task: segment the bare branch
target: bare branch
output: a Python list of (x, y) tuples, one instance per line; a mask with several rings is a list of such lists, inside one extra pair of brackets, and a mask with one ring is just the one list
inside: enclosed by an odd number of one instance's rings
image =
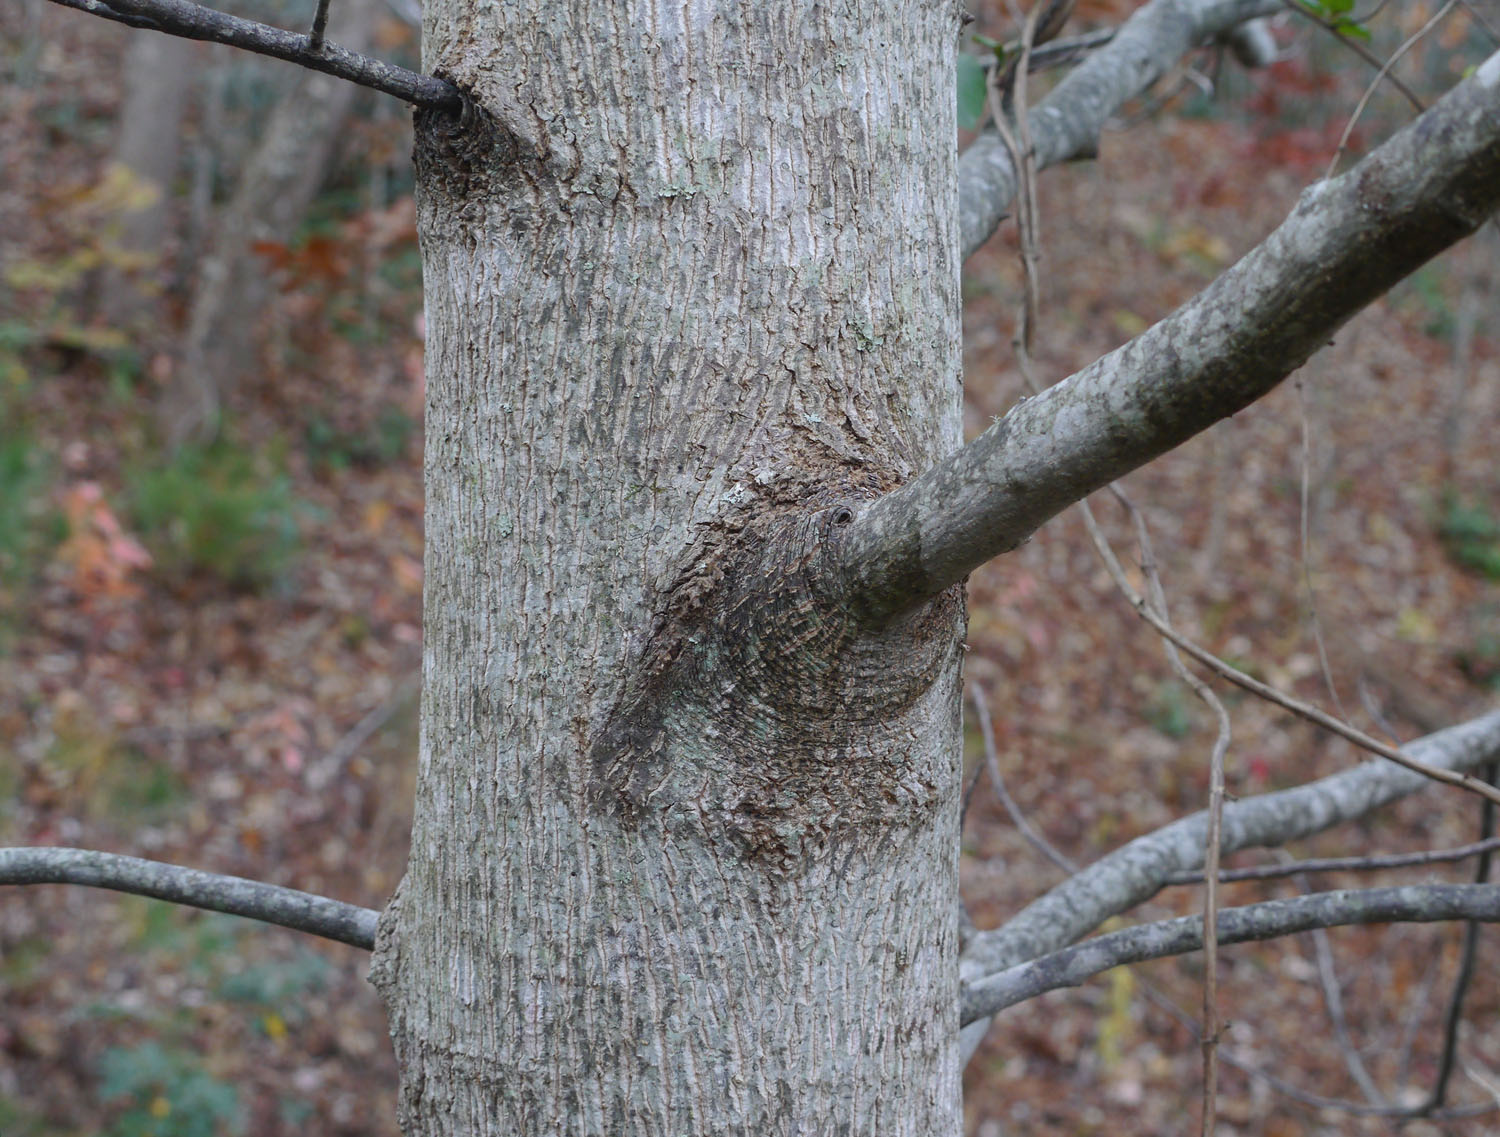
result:
[[(1470, 983), (1472, 979), (1479, 935), (1479, 922), (1470, 919), (1465, 925), (1459, 968), (1444, 1016), (1444, 1040), (1437, 1075), (1430, 1093), (1416, 1112), (1425, 1116), (1439, 1109), (1445, 1101), (1457, 1050), (1458, 1032)], [(1486, 800), (1481, 807), (1480, 839), (1488, 839), (1494, 837), (1496, 821), (1495, 803)], [(1482, 854), (1476, 867), (1475, 879), (1478, 884), (1488, 884), (1493, 857), (1487, 850)], [(1500, 766), (1495, 762), (1489, 762), (1484, 772), (1485, 779), (1494, 783)]]
[(318, 0), (314, 18), (308, 37), (309, 47), (314, 50), (320, 50), (323, 46), (328, 20), (330, 0)]
[(463, 99), (457, 88), (447, 81), (364, 56), (319, 39), (237, 17), (182, 0), (52, 0), (59, 4), (131, 26), (191, 39), (220, 43), (287, 61), (386, 93), (420, 107), (455, 114), (462, 109)]
[[(1100, 859), (1034, 901), (1000, 928), (975, 935), (965, 952), (965, 973), (969, 975), (1007, 968), (1069, 944), (1120, 912), (1126, 911), (1154, 895), (1176, 873), (1201, 867), (1208, 817), (1200, 812), (1142, 836)], [(1431, 783), (1421, 776), (1385, 762), (1363, 764), (1311, 783), (1226, 804), (1223, 814), (1223, 853), (1259, 846), (1275, 846), (1303, 838), (1364, 815)], [(1429, 765), (1455, 769), (1470, 769), (1500, 755), (1500, 710), (1408, 743), (1405, 750)]]
[(988, 559), (1014, 548), (1062, 509), (1248, 405), (1275, 387), (1354, 314), (1403, 277), (1474, 230), (1500, 206), (1500, 54), (1494, 55), (1438, 103), (1340, 178), (1315, 184), (1271, 236), (1176, 313), (1069, 379), (1020, 404), (976, 440), (915, 480), (864, 507), (845, 531), (840, 556), (849, 600), (871, 620), (882, 619), (944, 591)]
[[(1279, 12), (1282, 0), (1151, 0), (1123, 24), (1108, 46), (1096, 52), (1065, 78), (1049, 96), (1028, 115), (1027, 127), (1035, 142), (1034, 155), (1037, 169), (1095, 153), (1102, 125), (1129, 99), (1143, 92), (1165, 74), (1185, 52), (1252, 19)], [(1018, 187), (1015, 168), (1000, 137), (986, 132), (964, 152), (959, 165), (961, 253), (966, 258), (989, 238), (1008, 209)]]
[[(1335, 40), (1358, 56), (1377, 71), (1377, 81), (1382, 77), (1392, 84), (1408, 101), (1419, 114), (1425, 109), (1425, 104), (1413, 91), (1396, 76), (1390, 73), (1387, 65), (1372, 52), (1356, 39), (1343, 33), (1341, 26), (1337, 21), (1327, 19), (1317, 12), (1297, 0), (1284, 0), (1285, 7), (1290, 11), (1304, 17), (1333, 36)], [(1366, 22), (1368, 17), (1358, 22)]]
[(369, 950), (373, 949), (378, 913), (373, 910), (288, 888), (139, 858), (75, 848), (35, 847), (31, 848), (0, 848), (0, 885), (76, 884), (121, 891), (267, 922)]
[(985, 756), (979, 769), (988, 771), (993, 788), (1007, 814), (1017, 829), (1034, 848), (1066, 874), (1077, 872), (1077, 866), (1051, 844), (1043, 834), (1034, 827), (1009, 792), (999, 765), (998, 752), (992, 721), (988, 707), (988, 695), (976, 680), (970, 680), (970, 696), (980, 726)]
[[(1424, 850), (1411, 853), (1294, 860), (1287, 862), (1220, 871), (1219, 880), (1224, 883), (1252, 880), (1278, 879), (1302, 874), (1348, 871), (1375, 871), (1455, 862), (1500, 849), (1500, 838), (1492, 838), (1450, 849)], [(1189, 885), (1203, 882), (1204, 872), (1175, 873), (1164, 883), (1168, 885)]]
[[(1381, 923), (1461, 920), (1500, 921), (1500, 885), (1416, 885), (1364, 890), (1346, 890), (1282, 899), (1219, 911), (1217, 924), (1218, 940), (1222, 944), (1272, 939), (1318, 928)], [(1143, 925), (1104, 935), (967, 983), (963, 990), (961, 1022), (966, 1024), (1056, 988), (1078, 985), (1093, 976), (1117, 966), (1196, 951), (1202, 946), (1203, 921), (1196, 915)]]

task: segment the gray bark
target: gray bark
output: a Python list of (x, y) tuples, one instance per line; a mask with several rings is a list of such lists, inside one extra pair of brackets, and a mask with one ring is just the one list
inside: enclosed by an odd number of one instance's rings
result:
[(0, 849), (0, 885), (72, 884), (110, 889), (263, 921), (368, 949), (373, 946), (377, 915), (375, 911), (291, 888), (134, 857), (83, 849), (46, 847)]
[[(1220, 945), (1267, 940), (1307, 931), (1341, 926), (1399, 922), (1500, 921), (1500, 884), (1423, 884), (1361, 890), (1344, 890), (1274, 900), (1217, 912), (1216, 935)], [(970, 1024), (1050, 990), (1079, 984), (1113, 967), (1199, 951), (1203, 945), (1204, 918), (1193, 915), (1142, 925), (1098, 937), (986, 977), (965, 987), (961, 1021)]]
[[(1312, 191), (1279, 234), (1182, 314), (1026, 407), (959, 455), (958, 220), (952, 57), (961, 10), (945, 2), (745, 4), (727, 0), (667, 12), (648, 0), (519, 0), (504, 6), (433, 0), (423, 33), (429, 68), (472, 94), (459, 115), (424, 114), (416, 149), (428, 304), (428, 543), (420, 784), (408, 874), (378, 925), (372, 978), (387, 1002), (400, 1065), (402, 1122), (410, 1134), (943, 1134), (958, 1129), (957, 888), (961, 578), (967, 568), (1010, 547), (1062, 506), (1266, 391), (1361, 303), (1485, 219), (1497, 200), (1499, 57), (1350, 176)], [(1189, 821), (1088, 870), (970, 949), (971, 968), (1032, 958), (1191, 861), (1203, 838)], [(283, 900), (154, 866), (71, 852), (0, 857), (0, 876), (133, 885), (189, 900), (226, 887), (243, 907)], [(1262, 822), (1282, 841), (1399, 787), (1363, 770), (1336, 794), (1329, 782), (1226, 814), (1226, 848)], [(1382, 914), (1474, 916), (1482, 906), (1424, 891), (1363, 909), (1325, 900), (1317, 923)], [(1191, 942), (1191, 922), (1138, 935), (1151, 952)], [(1470, 726), (1441, 744), (1455, 765), (1481, 745)], [(365, 943), (369, 913), (328, 909)], [(1296, 923), (1267, 908), (1245, 919), (1262, 930)]]
[(401, 1117), (408, 1134), (950, 1134), (958, 1131), (956, 887), (960, 598), (953, 592), (880, 630), (863, 627), (818, 588), (826, 542), (852, 510), (958, 446), (960, 397), (953, 59), (961, 12), (948, 2), (651, 5), (540, 0), (487, 8), (446, 0), (426, 9), (425, 70), (454, 78), (482, 107), (457, 122), (419, 115), (417, 157), (428, 318), (426, 677), (419, 793), (408, 874), (384, 920), (372, 975), (388, 1004), (402, 1076)]

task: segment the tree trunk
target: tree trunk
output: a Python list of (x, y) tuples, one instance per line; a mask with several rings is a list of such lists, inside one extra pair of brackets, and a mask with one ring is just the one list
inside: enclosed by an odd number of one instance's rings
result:
[(401, 1118), (408, 1134), (955, 1134), (959, 1129), (956, 885), (962, 599), (957, 589), (883, 624), (839, 603), (828, 576), (849, 506), (896, 486), (962, 441), (953, 64), (962, 10), (950, 2), (699, 4), (538, 0), (491, 6), (437, 0), (427, 5), (424, 70), (455, 79), (476, 101), (461, 123), (419, 115), (417, 161), (428, 317), (427, 566), (424, 708), (417, 811), (408, 873), (384, 919), (372, 975), (387, 1002), (402, 1075)]
[(105, 266), (98, 283), (100, 312), (109, 324), (134, 331), (153, 301), (162, 279), (162, 252), (168, 237), (168, 205), (180, 154), (180, 125), (186, 100), (194, 82), (196, 45), (186, 39), (154, 34), (136, 36), (131, 41), (126, 68), (126, 93), (112, 162), (129, 172), (131, 206), (121, 215), (116, 257)]

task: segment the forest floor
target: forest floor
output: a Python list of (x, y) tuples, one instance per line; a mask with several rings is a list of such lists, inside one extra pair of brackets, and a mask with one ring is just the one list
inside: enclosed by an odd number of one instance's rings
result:
[[(379, 908), (401, 877), (413, 794), (422, 574), (420, 294), (408, 175), (372, 177), (357, 128), (317, 217), (264, 256), (279, 289), (255, 323), (256, 356), (228, 396), (224, 444), (168, 459), (153, 440), (192, 267), (184, 264), (135, 330), (101, 325), (93, 292), (117, 206), (104, 179), (124, 83), (126, 30), (33, 0), (0, 13), (0, 833), (0, 845), (57, 844), (107, 849), (255, 877)], [(1489, 233), (1432, 265), (1351, 324), (1292, 383), (1124, 482), (1147, 518), (1174, 621), (1212, 650), (1369, 730), (1406, 740), (1492, 708), (1500, 685), (1500, 333), (1495, 314), (1496, 239)], [(239, 921), (89, 889), (50, 887), (0, 892), (0, 1135), (394, 1134), (394, 1060), (362, 952)], [(1217, 99), (1187, 86), (1103, 141), (1099, 160), (1043, 173), (1039, 378), (1055, 383), (1168, 313), (1268, 232), (1327, 165), (1369, 70), (1301, 30), (1280, 64), (1249, 77), (1226, 64)], [(1214, 724), (1105, 573), (1075, 509), (970, 581), (967, 680), (995, 718), (998, 762), (1020, 811), (1065, 856), (1083, 863), (1204, 804)], [(1119, 970), (1003, 1014), (966, 1072), (967, 1132), (973, 1135), (1196, 1134), (1200, 958)], [(1441, 925), (1340, 930), (1327, 937), (1350, 1042), (1340, 1046), (1311, 937), (1224, 951), (1218, 979), (1227, 1055), (1325, 1098), (1365, 1102), (1349, 1068), (1355, 1052), (1391, 1101), (1418, 1101), (1433, 1078), (1461, 931)], [(1011, 346), (1023, 277), (1010, 222), (965, 269), (968, 430), (976, 434), (1023, 393)], [(1228, 790), (1248, 796), (1348, 767), (1360, 755), (1276, 707), (1225, 689), (1233, 724)], [(997, 925), (1060, 878), (981, 782), (966, 821), (961, 877), (970, 915), (981, 928)], [(1414, 850), (1473, 841), (1480, 822), (1472, 799), (1434, 790), (1290, 850), (1299, 856)], [(1221, 1134), (1385, 1134), (1390, 1122), (1301, 1101), (1226, 1063), (1218, 1102)], [(1452, 1101), (1494, 1102), (1500, 1090), (1500, 971), (1490, 936), (1468, 998)], [(1436, 92), (1462, 71), (1462, 45), (1433, 42), (1412, 53), (1406, 78)], [(1471, 877), (1470, 863), (1401, 873), (1320, 874), (1308, 888)], [(1139, 556), (1126, 517), (1102, 494), (1096, 511), (1133, 572)], [(1195, 913), (1198, 889), (1166, 889), (1133, 917)], [(1372, 145), (1402, 112), (1376, 99), (1350, 149)], [(1299, 891), (1296, 880), (1226, 887), (1226, 906)], [(1409, 1125), (1408, 1134), (1495, 1132), (1496, 1116)], [(193, 119), (188, 144), (212, 156), (217, 142)], [(995, 3), (977, 26), (998, 36), (1006, 26)], [(214, 50), (204, 65), (231, 69), (234, 56)], [(968, 769), (984, 755), (971, 724)]]

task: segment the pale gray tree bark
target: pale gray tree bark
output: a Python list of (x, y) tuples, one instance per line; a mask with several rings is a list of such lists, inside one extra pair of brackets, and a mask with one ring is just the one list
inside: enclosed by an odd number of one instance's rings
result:
[[(462, 114), (424, 110), (417, 124), (418, 190), (428, 314), (427, 535), (424, 689), (418, 799), (408, 872), (377, 929), (372, 977), (389, 1008), (408, 1134), (950, 1134), (959, 1131), (959, 952), (956, 926), (962, 577), (1073, 501), (1260, 396), (1381, 288), (1474, 229), (1500, 205), (1500, 55), (1350, 174), (1312, 190), (1278, 233), (1183, 311), (959, 448), (958, 263), (978, 230), (959, 200), (975, 191), (955, 160), (953, 63), (962, 10), (950, 1), (697, 3), (676, 9), (610, 0), (429, 0), (424, 31), (425, 70), (466, 92)], [(1133, 845), (1041, 900), (1006, 929), (974, 937), (966, 962), (973, 985), (1062, 947), (1197, 861), (1203, 826), (1194, 819)], [(1281, 842), (1351, 817), (1415, 786), (1374, 766), (1277, 802), (1241, 803), (1225, 823), (1230, 843)], [(1494, 917), (1492, 891), (1449, 896), (1351, 897), (1237, 916), (1247, 934), (1380, 915)], [(149, 866), (65, 858), (19, 859), (17, 873), (194, 893), (213, 884)], [(1415, 745), (1431, 763), (1460, 768), (1496, 751), (1494, 716)], [(369, 915), (242, 889), (235, 903), (365, 936)], [(1155, 0), (1147, 9), (1197, 21), (1178, 49), (1262, 8), (1217, 0)], [(1096, 129), (1121, 92), (1114, 65), (1143, 47), (1126, 35), (1095, 69), (1106, 95), (1080, 99), (1075, 127)], [(1123, 959), (1191, 943), (1190, 928), (1146, 930), (1117, 948)], [(1107, 945), (1038, 966), (1072, 982), (1112, 949)], [(182, 0), (129, 0), (130, 12), (191, 8)], [(1127, 72), (1146, 83), (1161, 62), (1151, 53)]]
[(956, 3), (656, 5), (534, 2), (501, 6), (427, 5), (425, 69), (455, 80), (494, 118), (419, 119), (417, 156), (428, 317), (426, 677), (418, 800), (409, 872), (385, 920), (373, 974), (388, 1003), (402, 1078), (402, 1122), (409, 1134), (932, 1134), (958, 1131), (956, 883), (960, 594), (874, 630), (816, 593), (820, 554), (852, 506), (902, 482), (961, 442), (953, 59), (962, 15)]

